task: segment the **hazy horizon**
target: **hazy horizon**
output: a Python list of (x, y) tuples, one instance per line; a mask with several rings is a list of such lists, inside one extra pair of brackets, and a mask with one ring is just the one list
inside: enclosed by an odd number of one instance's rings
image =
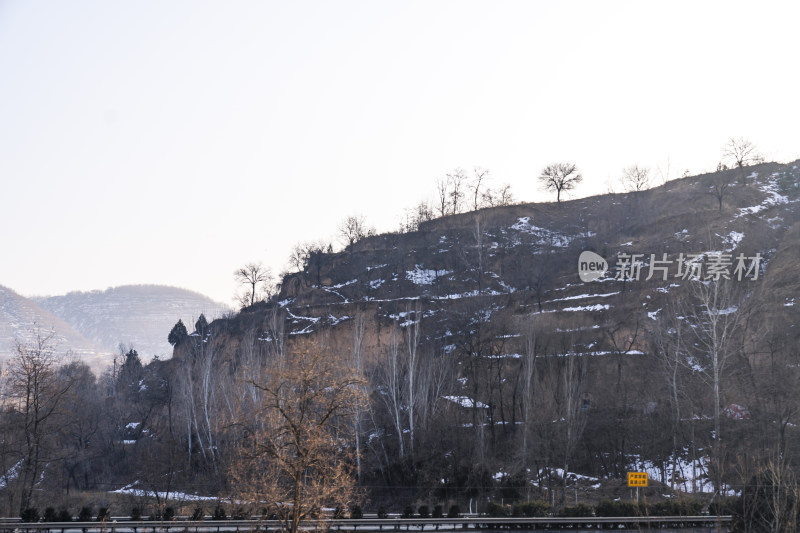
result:
[(591, 3), (462, 2), (382, 4), (363, 2), (292, 4), (241, 2), (108, 3), (0, 2), (0, 174), (5, 182), (0, 283), (24, 296), (54, 295), (129, 285), (166, 285), (192, 290), (229, 305), (237, 288), (232, 272), (247, 262), (263, 262), (279, 274), (296, 242), (334, 239), (340, 220), (357, 213), (382, 232), (396, 229), (404, 210), (435, 196), (435, 180), (456, 168), (489, 168), (493, 186), (509, 183), (517, 201), (550, 201), (554, 197), (538, 189), (535, 178), (547, 163), (574, 161), (586, 179), (575, 196), (598, 194), (629, 165), (638, 164), (676, 176), (714, 170), (730, 137), (747, 137), (770, 160), (789, 162), (800, 156), (800, 108), (795, 104), (794, 23), (800, 13), (799, 5), (732, 2), (639, 4), (635, 2)]

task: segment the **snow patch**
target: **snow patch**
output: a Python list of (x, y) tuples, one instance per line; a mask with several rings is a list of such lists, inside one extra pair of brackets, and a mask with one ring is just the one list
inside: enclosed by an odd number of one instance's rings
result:
[(442, 398), (457, 404), (463, 407), (468, 408), (488, 408), (488, 405), (481, 402), (473, 399), (467, 396), (443, 396)]
[(452, 271), (443, 270), (422, 269), (419, 265), (415, 265), (414, 270), (406, 271), (406, 279), (417, 285), (430, 285), (439, 277), (452, 273)]
[(219, 498), (210, 496), (201, 496), (194, 494), (190, 494), (179, 492), (164, 492), (133, 488), (140, 482), (137, 481), (113, 491), (109, 491), (110, 493), (125, 494), (137, 496), (157, 496), (162, 499), (166, 499), (178, 501), (215, 501)]
[(570, 307), (564, 308), (560, 311), (570, 312), (587, 311), (600, 311), (607, 310), (611, 307), (607, 304), (597, 304), (593, 305), (582, 306), (574, 307)]

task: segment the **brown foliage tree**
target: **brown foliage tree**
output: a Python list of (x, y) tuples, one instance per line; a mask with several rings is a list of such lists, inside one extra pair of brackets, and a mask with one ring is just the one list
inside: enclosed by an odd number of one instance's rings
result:
[(364, 405), (363, 379), (338, 357), (312, 345), (285, 358), (276, 356), (260, 375), (254, 376), (246, 384), (256, 392), (250, 405), (242, 405), (243, 412), (238, 427), (238, 439), (230, 473), (235, 499), (267, 503), (268, 509), (282, 521), (287, 531), (296, 533), (302, 522), (317, 518), (323, 506), (338, 506), (344, 509), (353, 502), (355, 495), (355, 479), (352, 470), (355, 451), (348, 437), (353, 431), (353, 414)]

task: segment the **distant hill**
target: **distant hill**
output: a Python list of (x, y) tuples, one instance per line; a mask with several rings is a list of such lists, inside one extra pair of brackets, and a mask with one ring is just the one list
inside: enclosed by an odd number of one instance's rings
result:
[(116, 353), (120, 343), (134, 347), (145, 361), (156, 355), (162, 358), (170, 358), (173, 349), (167, 341), (167, 334), (180, 318), (191, 332), (195, 321), (202, 312), (209, 321), (228, 313), (229, 308), (199, 293), (174, 287), (153, 285), (131, 285), (87, 292), (72, 292), (65, 295), (33, 298), (34, 302), (62, 320), (79, 334), (95, 343), (107, 352)]
[(75, 357), (83, 360), (96, 369), (103, 365), (112, 351), (78, 333), (66, 322), (54, 314), (40, 306), (30, 299), (23, 297), (7, 287), (0, 286), (0, 360), (6, 359), (15, 352), (15, 339), (25, 344), (35, 340), (38, 330), (43, 334), (55, 331), (55, 349), (59, 352), (71, 351)]

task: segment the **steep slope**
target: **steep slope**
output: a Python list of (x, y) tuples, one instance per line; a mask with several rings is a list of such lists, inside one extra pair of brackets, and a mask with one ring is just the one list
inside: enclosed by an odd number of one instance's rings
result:
[(167, 334), (180, 318), (190, 329), (201, 313), (211, 320), (229, 312), (228, 308), (199, 293), (173, 287), (150, 285), (112, 287), (103, 291), (73, 292), (65, 295), (36, 298), (38, 304), (71, 325), (74, 330), (109, 351), (116, 352), (120, 343), (134, 347), (144, 359), (148, 359), (152, 356), (169, 357), (172, 353), (172, 348), (167, 341)]
[[(719, 402), (731, 413), (722, 424), (730, 456), (773, 448), (776, 440), (800, 441), (796, 426), (781, 425), (784, 395), (773, 391), (792, 390), (800, 376), (788, 359), (800, 339), (797, 314), (800, 284), (796, 271), (800, 233), (800, 172), (797, 162), (787, 165), (770, 163), (747, 168), (746, 185), (736, 170), (680, 179), (640, 193), (606, 195), (553, 204), (523, 204), (449, 216), (424, 223), (417, 232), (368, 237), (339, 253), (310, 256), (303, 271), (286, 276), (275, 302), (257, 305), (232, 318), (214, 322), (203, 340), (181, 344), (176, 357), (200, 352), (214, 359), (245, 359), (311, 339), (349, 354), (356, 343), (372, 390), (371, 425), (363, 437), (375, 446), (372, 482), (456, 484), (466, 493), (470, 483), (492, 484), (487, 479), (520, 476), (539, 486), (567, 487), (554, 468), (602, 478), (621, 478), (627, 469), (644, 468), (663, 481), (667, 479), (669, 461), (684, 473), (679, 482), (685, 490), (709, 487), (709, 452), (715, 440), (710, 354), (703, 331), (711, 321), (701, 299), (709, 284), (693, 280), (693, 272), (729, 279), (730, 301), (712, 305), (718, 319), (731, 322)], [(609, 266), (599, 280), (583, 283), (579, 276), (579, 258), (584, 251), (596, 252)], [(673, 347), (678, 355), (680, 393), (671, 397), (665, 354)], [(713, 191), (721, 183), (725, 185), (721, 206)], [(422, 452), (411, 458), (403, 455), (412, 445)], [(789, 413), (800, 412), (800, 404), (793, 403)]]
[(39, 306), (33, 301), (18, 294), (6, 287), (0, 286), (0, 359), (6, 359), (15, 353), (15, 344), (17, 340), (24, 344), (33, 342), (38, 332), (46, 336), (52, 330), (55, 334), (54, 339), (56, 352), (71, 351), (73, 355), (96, 369), (105, 364), (109, 352), (96, 343), (84, 337), (59, 317)]
[[(761, 282), (758, 287), (771, 295), (768, 304), (775, 306), (798, 292), (798, 283), (787, 263), (792, 261), (798, 216), (797, 190), (778, 190), (797, 182), (797, 165), (764, 164), (753, 168), (749, 186), (737, 185), (735, 171), (678, 180), (652, 190), (637, 193), (599, 196), (563, 203), (562, 209), (552, 204), (525, 204), (451, 216), (427, 222), (416, 233), (383, 235), (365, 239), (341, 253), (329, 255), (285, 279), (278, 300), (287, 311), (292, 334), (306, 333), (352, 315), (355, 307), (367, 305), (384, 318), (395, 316), (413, 300), (421, 299), (434, 309), (451, 307), (458, 302), (471, 299), (494, 300), (506, 310), (567, 313), (593, 323), (625, 316), (627, 321), (649, 319), (648, 313), (656, 313), (675, 283), (687, 280), (676, 277), (680, 255), (695, 254), (708, 260), (709, 251), (730, 254), (732, 263), (739, 253), (748, 258), (760, 254)], [(595, 251), (607, 260), (611, 268), (602, 280), (583, 284), (578, 277), (578, 257), (583, 250)], [(641, 279), (624, 283), (613, 279), (616, 264), (627, 255), (641, 254)], [(710, 189), (717, 178), (731, 183), (720, 211)], [(648, 280), (650, 255), (669, 261), (666, 281), (661, 280), (662, 270)], [(736, 263), (726, 270), (734, 278)]]

